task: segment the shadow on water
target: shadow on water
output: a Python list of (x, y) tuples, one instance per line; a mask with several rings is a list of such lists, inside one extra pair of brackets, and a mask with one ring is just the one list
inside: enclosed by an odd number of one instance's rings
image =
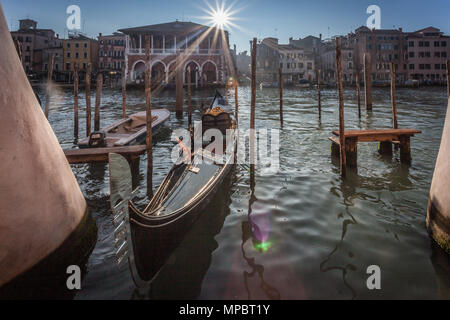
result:
[(233, 169), (230, 175), (225, 181), (222, 188), (223, 192), (216, 195), (186, 236), (181, 244), (171, 256), (166, 264), (148, 288), (136, 288), (133, 293), (131, 298), (138, 300), (144, 299), (161, 300), (169, 300), (173, 299), (184, 300), (190, 300), (195, 299), (200, 295), (203, 279), (211, 264), (211, 254), (219, 247), (214, 237), (220, 233), (226, 218), (230, 213), (229, 206), (231, 202), (231, 186), (235, 177)]

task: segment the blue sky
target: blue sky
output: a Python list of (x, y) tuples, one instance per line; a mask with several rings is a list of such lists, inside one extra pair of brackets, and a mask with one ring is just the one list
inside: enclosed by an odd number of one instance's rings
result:
[[(239, 51), (248, 50), (250, 39), (254, 37), (262, 38), (270, 36), (278, 37), (281, 43), (287, 43), (290, 37), (304, 37), (311, 34), (317, 36), (322, 33), (324, 38), (340, 34), (345, 34), (366, 23), (368, 16), (365, 11), (369, 5), (375, 4), (381, 7), (381, 28), (401, 27), (406, 31), (413, 31), (430, 26), (438, 27), (447, 34), (450, 34), (450, 1), (446, 0), (421, 1), (415, 0), (316, 0), (312, 1), (298, 0), (227, 0), (226, 7), (231, 6), (238, 11), (234, 16), (239, 29), (233, 27), (229, 28), (231, 45), (236, 44)], [(201, 9), (206, 7), (204, 0), (191, 1), (186, 0), (30, 0), (0, 0), (10, 28), (16, 30), (18, 26), (18, 19), (29, 17), (38, 21), (38, 26), (42, 28), (51, 28), (62, 36), (67, 35), (66, 24), (67, 17), (66, 8), (73, 3), (81, 7), (83, 31), (90, 36), (97, 36), (99, 32), (109, 34), (121, 28), (131, 27), (180, 20), (207, 23), (201, 17), (207, 15)], [(209, 0), (210, 5), (216, 6), (216, 0)]]

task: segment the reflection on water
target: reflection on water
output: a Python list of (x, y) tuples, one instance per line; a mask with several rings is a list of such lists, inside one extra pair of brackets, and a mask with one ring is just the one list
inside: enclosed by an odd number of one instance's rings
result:
[[(242, 243), (241, 245), (242, 255), (247, 264), (251, 268), (251, 272), (243, 271), (245, 287), (248, 295), (248, 299), (252, 300), (251, 288), (249, 285), (249, 279), (258, 276), (260, 283), (260, 287), (266, 295), (266, 298), (273, 300), (280, 300), (280, 294), (277, 289), (267, 283), (264, 279), (264, 266), (256, 263), (256, 259), (247, 255), (245, 247), (246, 242), (250, 239), (252, 240), (252, 246), (262, 252), (267, 251), (270, 247), (269, 236), (270, 230), (269, 222), (267, 216), (268, 215), (267, 211), (263, 208), (262, 217), (256, 217), (252, 215), (253, 211), (253, 206), (257, 203), (257, 199), (255, 196), (255, 185), (254, 180), (250, 182), (251, 188), (251, 193), (248, 210), (248, 221), (242, 221)], [(251, 179), (254, 179), (253, 175)]]
[[(143, 291), (136, 291), (128, 269), (119, 269), (115, 266), (112, 216), (109, 209), (108, 171), (102, 166), (77, 165), (72, 167), (99, 228), (97, 244), (87, 266), (88, 273), (76, 298), (149, 299), (183, 298), (226, 299), (430, 299), (444, 297), (448, 289), (448, 260), (440, 259), (427, 234), (425, 221), (429, 190), (440, 141), (447, 103), (445, 88), (399, 89), (397, 93), (399, 127), (419, 129), (424, 133), (411, 139), (412, 165), (401, 165), (399, 151), (395, 149), (392, 158), (379, 156), (375, 142), (358, 145), (358, 169), (350, 172), (344, 183), (331, 157), (329, 135), (338, 128), (338, 96), (335, 90), (322, 90), (322, 120), (318, 122), (316, 90), (284, 89), (284, 126), (279, 125), (279, 93), (277, 89), (264, 89), (257, 92), (256, 127), (280, 129), (280, 171), (276, 176), (255, 176), (257, 188), (251, 188), (249, 170), (237, 166), (230, 186), (221, 188), (221, 194), (202, 216), (151, 286)], [(392, 124), (389, 89), (374, 88), (374, 110), (358, 119), (355, 89), (347, 88), (344, 93), (346, 129), (390, 128)], [(187, 116), (182, 119), (175, 118), (175, 92), (164, 92), (152, 98), (153, 108), (168, 108), (172, 114), (165, 130), (154, 140), (154, 188), (159, 185), (172, 166), (169, 156), (174, 144), (170, 140), (170, 130), (187, 126)], [(71, 91), (59, 91), (50, 112), (50, 123), (64, 148), (73, 148), (73, 97)], [(121, 89), (103, 91), (102, 124), (106, 126), (121, 117)], [(250, 89), (242, 86), (239, 90), (240, 127), (247, 130), (250, 120)], [(382, 274), (382, 291), (371, 291), (366, 288), (367, 268), (370, 264), (380, 266)], [(144, 155), (134, 176), (141, 190), (137, 198), (137, 205), (142, 206), (148, 201), (145, 193), (146, 159)], [(145, 110), (144, 91), (128, 91), (128, 113)], [(191, 95), (195, 110), (213, 97), (214, 92), (198, 90)], [(80, 133), (84, 131), (84, 93), (80, 93)], [(233, 92), (227, 92), (229, 103), (234, 103)], [(200, 120), (200, 113), (195, 111), (192, 120)]]

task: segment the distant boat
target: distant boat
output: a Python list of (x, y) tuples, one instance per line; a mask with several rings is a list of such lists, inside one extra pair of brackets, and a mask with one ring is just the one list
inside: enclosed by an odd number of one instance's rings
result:
[(309, 88), (311, 87), (311, 83), (307, 80), (305, 79), (301, 79), (296, 86), (302, 88)]
[[(142, 144), (145, 144), (146, 134), (146, 112), (144, 111), (129, 116), (129, 117), (118, 121), (98, 132), (93, 132), (90, 136), (85, 138), (78, 143), (79, 149), (87, 148), (110, 147), (118, 147)], [(155, 134), (166, 120), (170, 117), (170, 112), (165, 109), (156, 109), (152, 111), (152, 133)]]
[(183, 146), (186, 154), (182, 157), (189, 162), (177, 164), (172, 168), (148, 205), (143, 211), (138, 210), (131, 200), (131, 176), (129, 170), (124, 170), (128, 165), (124, 158), (115, 154), (110, 154), (110, 174), (111, 204), (114, 215), (114, 221), (117, 227), (115, 233), (117, 251), (116, 256), (119, 264), (128, 257), (135, 282), (150, 282), (164, 265), (174, 250), (178, 247), (185, 236), (205, 208), (220, 189), (223, 182), (233, 167), (237, 141), (236, 132), (237, 126), (230, 113), (225, 111), (220, 104), (224, 97), (217, 94), (213, 102), (202, 118), (203, 131), (214, 128), (224, 132), (228, 130), (229, 138), (223, 152), (212, 153), (202, 148), (191, 154), (187, 146)]

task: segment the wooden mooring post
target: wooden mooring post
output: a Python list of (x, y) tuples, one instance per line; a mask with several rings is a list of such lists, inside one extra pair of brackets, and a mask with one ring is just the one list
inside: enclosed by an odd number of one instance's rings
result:
[(79, 131), (79, 114), (78, 110), (79, 104), (79, 72), (79, 65), (76, 63), (74, 66), (74, 135), (75, 139), (78, 139)]
[(238, 92), (239, 84), (237, 79), (236, 78), (234, 82), (235, 96), (235, 119), (237, 124), (239, 124), (239, 105)]
[(86, 73), (85, 82), (85, 86), (86, 106), (86, 136), (89, 137), (91, 133), (91, 73), (92, 67), (91, 63), (88, 63)]
[(282, 127), (283, 125), (283, 77), (282, 68), (279, 68), (279, 82), (280, 100), (280, 123)]
[(182, 118), (183, 116), (183, 67), (180, 54), (178, 54), (176, 58), (176, 114), (177, 118)]
[(122, 84), (121, 82), (122, 88), (122, 118), (126, 118), (127, 99), (126, 86), (126, 80), (127, 76), (126, 73), (125, 64), (122, 64), (121, 73), (122, 71)]
[(94, 130), (99, 132), (100, 128), (100, 114), (101, 102), (103, 83), (103, 77), (101, 73), (100, 72), (97, 76), (96, 85), (96, 94), (95, 107), (94, 126)]
[(188, 126), (189, 130), (191, 129), (192, 125), (192, 110), (191, 91), (191, 67), (189, 66), (187, 70), (188, 84)]
[(321, 119), (321, 83), (320, 85), (321, 77), (321, 71), (319, 68), (317, 71), (317, 79), (318, 97), (318, 106), (319, 122)]
[(54, 56), (55, 55), (51, 54), (49, 56), (48, 68), (48, 72), (46, 88), (46, 93), (45, 112), (45, 116), (48, 120), (49, 114), (50, 101), (52, 82), (53, 68), (54, 60)]
[(344, 179), (346, 176), (346, 145), (344, 121), (344, 103), (343, 90), (342, 75), (341, 52), (341, 43), (340, 38), (336, 38), (336, 50), (337, 72), (338, 79), (339, 97), (339, 131), (340, 153), (340, 163), (341, 175)]
[(391, 99), (392, 103), (393, 123), (393, 127), (394, 129), (398, 129), (397, 111), (396, 102), (396, 75), (395, 64), (391, 63), (390, 69), (391, 87)]
[(371, 65), (371, 57), (369, 53), (365, 53), (364, 56), (364, 71), (365, 99), (366, 111), (371, 111), (373, 107), (372, 102), (372, 86)]
[(146, 111), (146, 124), (147, 130), (146, 135), (147, 157), (148, 158), (147, 165), (147, 194), (149, 198), (153, 198), (153, 185), (152, 181), (153, 169), (153, 161), (152, 138), (152, 124), (151, 101), (151, 95), (150, 70), (151, 66), (150, 55), (150, 36), (145, 36), (145, 44), (146, 62), (145, 67), (145, 89)]
[(448, 98), (450, 98), (450, 60), (447, 60), (447, 64), (446, 62), (447, 68), (447, 84)]
[(256, 97), (256, 66), (257, 44), (257, 38), (254, 38), (252, 43), (251, 62), (251, 106), (250, 129), (250, 173), (250, 185), (253, 189), (255, 185), (255, 159), (256, 161), (255, 152), (255, 146), (256, 142), (255, 131), (255, 119)]
[(361, 119), (361, 97), (360, 80), (360, 73), (358, 69), (356, 72), (356, 79), (357, 97), (358, 115), (359, 119)]

